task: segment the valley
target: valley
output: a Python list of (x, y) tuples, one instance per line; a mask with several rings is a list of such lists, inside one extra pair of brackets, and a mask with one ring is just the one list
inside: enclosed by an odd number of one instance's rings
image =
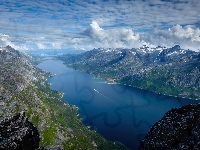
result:
[(150, 48), (146, 46), (140, 48), (124, 49), (117, 48), (119, 49), (94, 49), (81, 54), (71, 54), (59, 56), (57, 58), (65, 62), (66, 65), (75, 69), (90, 73), (98, 77), (104, 78), (109, 82), (113, 83), (114, 82), (130, 86), (147, 90), (165, 95), (170, 95), (170, 96), (186, 98), (194, 99), (198, 100), (200, 97), (199, 91), (200, 87), (200, 53), (191, 50), (187, 50), (181, 49), (181, 48), (178, 44), (171, 48), (167, 48), (159, 46), (155, 48)]
[[(40, 149), (43, 148), (56, 149), (54, 148), (69, 149), (85, 148), (88, 149), (136, 149), (140, 143), (146, 147), (151, 147), (149, 137), (156, 132), (151, 130), (151, 126), (155, 123), (153, 127), (159, 124), (159, 119), (166, 121), (166, 117), (161, 118), (166, 112), (177, 107), (185, 106), (179, 110), (185, 112), (186, 108), (191, 106), (186, 104), (194, 104), (199, 97), (199, 53), (188, 50), (184, 50), (177, 46), (167, 49), (162, 47), (158, 47), (150, 51), (148, 47), (144, 47), (139, 50), (137, 49), (96, 49), (80, 54), (75, 54), (59, 55), (48, 62), (44, 57), (30, 56), (25, 53), (22, 53), (9, 46), (0, 48), (0, 65), (1, 69), (0, 84), (0, 113), (1, 121), (24, 111), (26, 117), (38, 130), (40, 137)], [(196, 129), (196, 125), (184, 127), (184, 132), (189, 128), (195, 132), (200, 132)], [(32, 63), (46, 66), (43, 70), (30, 64)], [(188, 117), (193, 120), (189, 109), (186, 111)], [(178, 133), (182, 131), (174, 125), (173, 129)], [(90, 94), (94, 96), (91, 102), (87, 102)], [(184, 116), (181, 120), (175, 122), (185, 123)], [(83, 93), (85, 87), (91, 94)], [(109, 83), (115, 84), (105, 84), (104, 80), (98, 78), (104, 78)], [(108, 115), (114, 119), (117, 115), (118, 120), (108, 119)], [(161, 125), (159, 130), (164, 130), (165, 125)], [(56, 59), (64, 60), (64, 65)], [(100, 115), (105, 119), (102, 123)], [(86, 73), (96, 75), (94, 77)], [(197, 103), (193, 107), (199, 107)], [(112, 115), (111, 110), (116, 113)], [(198, 113), (195, 119), (198, 120)], [(145, 55), (149, 55), (148, 60)], [(179, 113), (176, 116), (181, 117)], [(162, 140), (156, 142), (162, 143)], [(181, 146), (186, 144), (182, 142)], [(81, 90), (77, 90), (82, 86)], [(198, 112), (192, 110), (196, 114)], [(148, 119), (154, 116), (153, 119)], [(141, 139), (145, 136), (144, 140)]]
[[(77, 112), (78, 108), (65, 102), (61, 100), (63, 94), (57, 91), (51, 90), (49, 85), (46, 80), (51, 76), (55, 75), (48, 72), (40, 69), (34, 66), (26, 60), (27, 55), (18, 51), (8, 45), (7, 47), (1, 47), (0, 52), (0, 117), (0, 121), (7, 119), (23, 111), (25, 112), (25, 116), (38, 130), (40, 137), (40, 141), (39, 145), (46, 148), (53, 149), (57, 148), (64, 149), (79, 149), (84, 147), (86, 149), (127, 149), (112, 142), (105, 139), (94, 131), (90, 130), (85, 126), (83, 124), (78, 116)], [(4, 144), (2, 141), (0, 144)]]

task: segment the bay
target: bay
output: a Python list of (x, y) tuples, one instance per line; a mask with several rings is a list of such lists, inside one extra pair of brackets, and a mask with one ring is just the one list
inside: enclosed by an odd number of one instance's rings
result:
[(104, 79), (95, 78), (94, 76), (84, 72), (81, 72), (65, 66), (62, 61), (54, 60), (47, 60), (36, 66), (42, 69), (50, 72), (56, 74), (56, 75), (48, 79), (52, 89), (64, 93), (62, 99), (72, 105), (76, 105), (79, 109), (79, 114), (82, 119), (83, 117), (83, 123), (91, 129), (94, 129), (105, 138), (112, 141), (117, 141), (122, 144), (131, 149), (136, 149), (141, 141), (152, 125), (162, 118), (165, 113), (172, 108), (177, 108), (187, 104), (195, 103), (198, 101), (186, 99), (157, 94), (145, 90), (139, 89), (124, 85), (116, 84), (107, 84)]

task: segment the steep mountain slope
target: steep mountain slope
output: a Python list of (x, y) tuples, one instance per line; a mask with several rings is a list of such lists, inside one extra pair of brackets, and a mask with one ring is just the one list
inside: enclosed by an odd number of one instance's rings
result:
[(33, 126), (33, 124), (28, 121), (25, 117), (25, 115), (23, 111), (15, 116), (9, 118), (5, 118), (1, 123), (0, 121), (0, 149), (3, 150), (33, 150), (39, 148), (39, 134), (37, 128)]
[(46, 81), (47, 78), (53, 75), (35, 67), (28, 62), (25, 58), (28, 57), (16, 50), (9, 46), (5, 47), (1, 47), (0, 50), (0, 121), (6, 118), (9, 118), (22, 111), (24, 111), (29, 121), (37, 128), (40, 135), (40, 145), (48, 148), (75, 149), (127, 149), (117, 145), (112, 142), (106, 140), (100, 136), (94, 131), (88, 130), (88, 128), (83, 125), (77, 114), (77, 107), (69, 105), (60, 100), (62, 93), (51, 90), (49, 86)]
[(172, 109), (165, 114), (163, 118), (153, 125), (150, 130), (140, 144), (139, 149), (138, 147), (139, 150), (154, 149), (169, 149), (173, 150), (188, 149), (200, 149), (200, 140), (199, 136), (200, 132), (199, 125), (200, 127), (200, 104), (189, 104), (191, 105), (187, 105), (180, 108)]
[(167, 48), (159, 46), (155, 48), (151, 48), (144, 46), (138, 49), (132, 48), (134, 49), (94, 49), (78, 55), (68, 55), (58, 56), (58, 59), (63, 60), (67, 66), (83, 71), (93, 74), (98, 77), (104, 78), (109, 82), (116, 82), (120, 83), (125, 84), (139, 88), (146, 89), (155, 92), (170, 95), (181, 97), (185, 97), (195, 99), (199, 99), (200, 97), (199, 88), (200, 90), (200, 53), (188, 50), (181, 49), (179, 45), (175, 45), (175, 46), (171, 48)]

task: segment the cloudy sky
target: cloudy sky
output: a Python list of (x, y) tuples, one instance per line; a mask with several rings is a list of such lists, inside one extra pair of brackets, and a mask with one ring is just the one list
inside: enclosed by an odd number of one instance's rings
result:
[(10, 45), (19, 50), (38, 49), (61, 49), (88, 50), (99, 47), (112, 48), (128, 48), (139, 47), (145, 44), (153, 47), (158, 45), (163, 46), (170, 47), (178, 43), (182, 48), (196, 50), (200, 49), (200, 0), (96, 0), (92, 1), (76, 0), (36, 0), (32, 1), (24, 0), (1, 0), (0, 7), (0, 46)]

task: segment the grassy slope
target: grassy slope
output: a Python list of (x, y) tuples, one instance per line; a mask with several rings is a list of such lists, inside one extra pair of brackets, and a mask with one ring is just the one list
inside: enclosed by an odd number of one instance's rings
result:
[[(98, 149), (106, 150), (104, 149), (116, 150), (127, 149), (118, 145), (117, 145), (112, 142), (105, 139), (98, 134), (94, 131), (90, 130), (85, 126), (82, 123), (80, 119), (77, 114), (77, 107), (68, 104), (60, 100), (62, 93), (57, 92), (50, 89), (50, 87), (46, 81), (50, 74), (44, 72), (37, 68), (33, 68), (29, 65), (18, 62), (13, 61), (12, 64), (1, 65), (1, 71), (4, 71), (5, 75), (8, 74), (10, 78), (1, 79), (0, 94), (8, 95), (12, 96), (5, 102), (5, 105), (1, 111), (0, 118), (1, 119), (11, 115), (15, 115), (17, 113), (21, 111), (25, 111), (27, 119), (30, 121), (38, 128), (40, 135), (41, 140), (39, 145), (47, 147), (58, 146), (62, 147), (67, 150), (82, 149), (89, 149), (93, 150)], [(25, 72), (30, 73), (38, 79), (35, 81), (29, 81), (27, 77), (31, 76), (23, 76)], [(20, 91), (18, 86), (25, 85)]]
[[(172, 68), (171, 72), (167, 71), (170, 70), (168, 67), (155, 68), (147, 73), (146, 75), (141, 77), (127, 76), (126, 77), (119, 80), (115, 80), (115, 75), (122, 70), (116, 70), (108, 69), (110, 70), (105, 70), (105, 68), (97, 68), (91, 65), (92, 64), (84, 65), (80, 64), (82, 63), (78, 63), (74, 62), (76, 63), (66, 63), (67, 66), (70, 67), (93, 74), (94, 75), (105, 79), (109, 82), (110, 82), (114, 81), (122, 84), (130, 85), (134, 87), (140, 88), (151, 91), (157, 93), (159, 93), (169, 95), (194, 99), (200, 99), (199, 90), (194, 88), (183, 86), (179, 86), (170, 81), (170, 78), (174, 76), (178, 79), (178, 75), (185, 74), (185, 72), (191, 72), (191, 68), (193, 69), (194, 66), (200, 66), (198, 65), (192, 64), (189, 66), (185, 66), (185, 68), (182, 68), (178, 70), (173, 70)], [(187, 70), (190, 69), (189, 71)]]

